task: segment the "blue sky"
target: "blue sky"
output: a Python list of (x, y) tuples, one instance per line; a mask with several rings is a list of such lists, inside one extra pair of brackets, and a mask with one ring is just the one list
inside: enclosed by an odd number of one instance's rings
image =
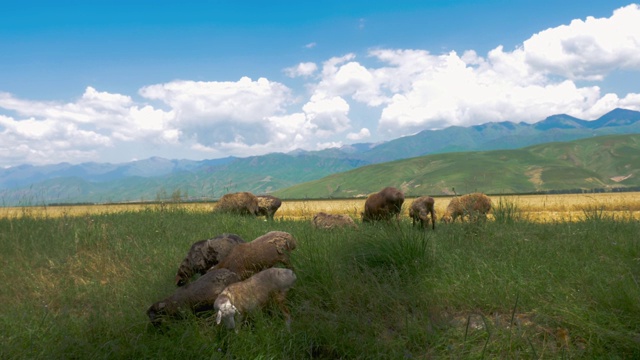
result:
[(316, 2), (286, 1), (30, 1), (3, 3), (0, 15), (0, 166), (70, 162), (123, 162), (155, 156), (196, 159), (257, 155), (272, 152), (285, 152), (300, 148), (311, 150), (354, 143), (383, 141), (425, 130), (454, 125), (466, 126), (493, 121), (535, 122), (561, 112), (591, 120), (619, 106), (640, 111), (640, 11), (638, 4), (618, 1), (323, 1)]

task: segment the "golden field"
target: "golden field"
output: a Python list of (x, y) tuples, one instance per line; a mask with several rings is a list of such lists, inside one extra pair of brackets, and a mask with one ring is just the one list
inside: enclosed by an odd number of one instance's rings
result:
[[(633, 219), (640, 220), (640, 192), (628, 192), (624, 193), (599, 193), (579, 194), (490, 196), (495, 207), (501, 203), (513, 205), (523, 219), (540, 222), (571, 221), (579, 221), (590, 215), (595, 216), (612, 217), (616, 219)], [(0, 207), (0, 218), (11, 218), (24, 216), (43, 217), (79, 216), (119, 212), (153, 210), (158, 210), (168, 208), (182, 208), (194, 211), (211, 211), (215, 206), (215, 203), (169, 203), (129, 204), (77, 205), (58, 206)], [(276, 218), (297, 219), (309, 219), (315, 214), (322, 211), (337, 214), (347, 214), (358, 219), (363, 208), (365, 199), (357, 199), (323, 200), (306, 200), (284, 201), (280, 209), (276, 214)], [(436, 211), (439, 216), (443, 214), (451, 197), (435, 197), (436, 203)], [(409, 206), (413, 198), (406, 198), (403, 214), (407, 216)]]

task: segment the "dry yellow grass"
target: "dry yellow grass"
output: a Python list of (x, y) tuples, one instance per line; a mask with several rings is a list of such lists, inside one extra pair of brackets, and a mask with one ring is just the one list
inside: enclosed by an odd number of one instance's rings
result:
[[(582, 219), (588, 214), (599, 214), (620, 219), (633, 219), (640, 220), (640, 192), (629, 192), (627, 193), (568, 194), (552, 195), (524, 195), (490, 196), (495, 207), (501, 202), (515, 205), (523, 218), (540, 222), (567, 221), (578, 221)], [(184, 203), (170, 204), (119, 204), (42, 207), (8, 207), (0, 208), (0, 217), (9, 218), (27, 215), (41, 217), (79, 216), (130, 211), (134, 212), (149, 209), (158, 209), (170, 207), (178, 207), (196, 211), (212, 211), (214, 203)], [(366, 199), (343, 199), (341, 200), (312, 200), (284, 201), (281, 207), (276, 214), (276, 218), (297, 219), (303, 220), (310, 219), (319, 212), (323, 212), (335, 214), (347, 214), (358, 220)], [(451, 198), (447, 197), (435, 197), (436, 212), (439, 216), (443, 214)], [(408, 208), (414, 198), (406, 198), (402, 216), (408, 216)]]

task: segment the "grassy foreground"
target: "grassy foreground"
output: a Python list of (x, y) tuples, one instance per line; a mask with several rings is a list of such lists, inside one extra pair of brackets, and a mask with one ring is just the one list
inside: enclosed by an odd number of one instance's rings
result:
[[(0, 219), (1, 290), (0, 295), (0, 359), (137, 358), (321, 359), (480, 358), (640, 358), (640, 221), (613, 220), (595, 211), (580, 222), (537, 223), (518, 220), (517, 209), (507, 206), (497, 213), (496, 220), (485, 223), (440, 225), (433, 231), (414, 230), (406, 218), (398, 227), (387, 225), (362, 226), (358, 229), (323, 231), (313, 229), (307, 221), (279, 220), (273, 222), (163, 206), (142, 211), (48, 218), (25, 216)], [(211, 316), (189, 317), (159, 332), (150, 325), (145, 313), (149, 305), (171, 294), (176, 269), (192, 242), (230, 231), (250, 240), (271, 230), (290, 231), (298, 240), (298, 248), (292, 255), (299, 281), (288, 296), (293, 319), (290, 333), (278, 313), (259, 315), (236, 333), (216, 327)]]

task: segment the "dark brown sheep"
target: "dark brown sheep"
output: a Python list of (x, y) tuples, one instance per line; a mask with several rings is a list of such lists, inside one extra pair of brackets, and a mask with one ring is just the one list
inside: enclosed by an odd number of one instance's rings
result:
[(243, 280), (260, 271), (280, 263), (288, 268), (292, 268), (290, 260), (290, 252), (296, 248), (296, 241), (292, 235), (286, 232), (278, 231), (271, 231), (266, 234), (261, 236), (250, 242), (236, 245), (226, 257), (211, 269), (217, 269), (226, 268), (238, 274)]
[(175, 278), (176, 286), (182, 286), (189, 282), (190, 278), (196, 274), (204, 274), (213, 266), (220, 262), (223, 258), (227, 256), (233, 247), (240, 243), (246, 243), (239, 235), (225, 233), (212, 238), (198, 241), (193, 244), (186, 256), (180, 265)]
[(280, 199), (271, 195), (257, 195), (258, 201), (258, 209), (257, 216), (265, 216), (266, 219), (273, 220), (275, 212), (279, 209), (282, 203)]
[[(436, 215), (435, 212), (435, 200), (431, 197), (427, 196), (423, 196), (414, 200), (411, 205), (409, 212), (409, 215), (412, 219), (412, 225), (415, 226), (418, 221), (423, 229), (427, 227), (430, 220), (432, 224), (432, 229), (435, 230)], [(429, 213), (432, 216), (429, 220)]]
[(350, 216), (343, 214), (329, 214), (322, 212), (320, 212), (313, 217), (312, 222), (315, 228), (322, 229), (330, 229), (342, 227), (347, 227), (358, 228), (354, 221)]
[(270, 301), (275, 303), (283, 313), (285, 317), (287, 328), (290, 326), (290, 313), (285, 303), (287, 291), (296, 283), (296, 275), (292, 270), (281, 268), (268, 268), (252, 276), (246, 280), (234, 283), (228, 286), (222, 292), (215, 301), (214, 306), (214, 311), (216, 311), (216, 325), (223, 321), (228, 329), (235, 329), (235, 315), (240, 314), (243, 318), (249, 313), (259, 310), (268, 304)]
[(464, 217), (468, 217), (470, 221), (480, 218), (486, 219), (486, 215), (490, 212), (492, 206), (490, 198), (484, 194), (480, 193), (472, 193), (452, 198), (441, 220), (446, 223), (453, 222), (460, 216), (461, 221), (464, 221)]
[(218, 270), (208, 272), (193, 282), (183, 287), (177, 288), (173, 294), (163, 300), (156, 302), (148, 308), (147, 314), (151, 322), (154, 326), (158, 326), (162, 324), (164, 320), (171, 318), (180, 318), (187, 313), (196, 313), (213, 309), (215, 301), (221, 292), (230, 284), (240, 281), (240, 277), (235, 273), (226, 269), (216, 269)]
[(395, 214), (396, 219), (399, 220), (399, 215), (401, 211), (404, 200), (404, 196), (403, 192), (393, 187), (386, 187), (379, 192), (369, 195), (365, 202), (364, 211), (362, 214), (362, 222), (371, 222), (381, 220), (385, 220), (389, 221)]
[(215, 212), (233, 213), (243, 215), (257, 215), (259, 207), (258, 198), (250, 192), (239, 192), (233, 193), (226, 194), (220, 198), (215, 208)]

